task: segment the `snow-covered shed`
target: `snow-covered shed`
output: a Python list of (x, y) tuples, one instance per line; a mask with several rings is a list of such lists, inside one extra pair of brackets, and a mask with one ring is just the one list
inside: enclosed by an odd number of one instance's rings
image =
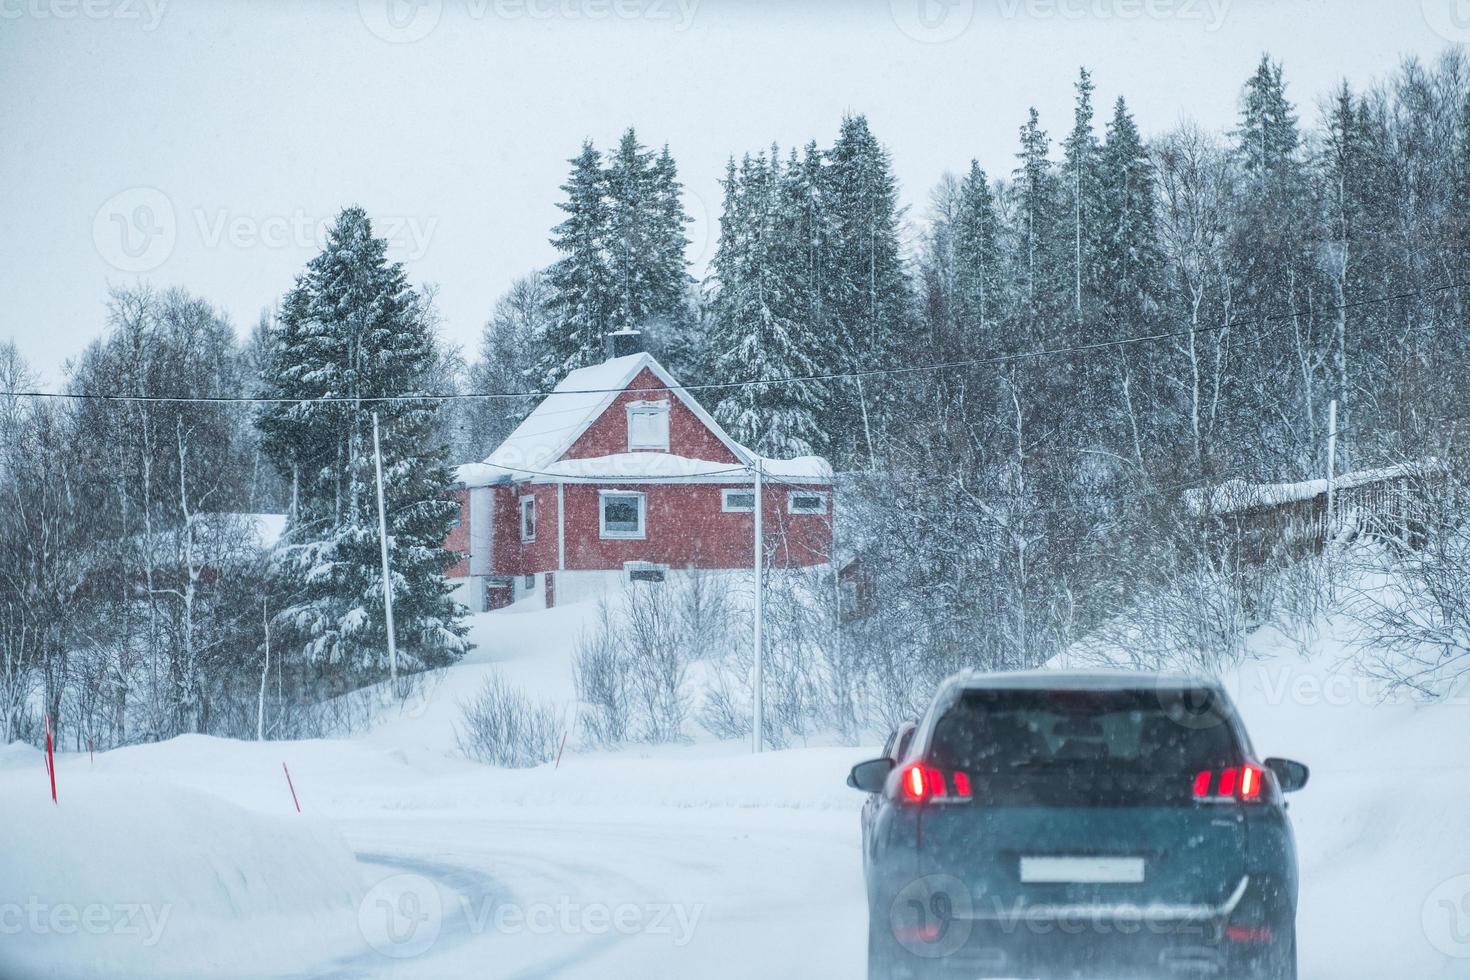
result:
[(1442, 485), (1447, 471), (1441, 462), (1431, 459), (1341, 473), (1331, 481), (1332, 511), (1329, 528), (1329, 481), (1325, 478), (1287, 483), (1253, 484), (1239, 479), (1226, 481), (1215, 487), (1185, 490), (1182, 501), (1188, 513), (1221, 521), (1238, 533), (1244, 557), (1260, 561), (1279, 551), (1298, 554), (1318, 551), (1328, 539), (1362, 534), (1418, 547), (1423, 537), (1426, 508), (1431, 495)]

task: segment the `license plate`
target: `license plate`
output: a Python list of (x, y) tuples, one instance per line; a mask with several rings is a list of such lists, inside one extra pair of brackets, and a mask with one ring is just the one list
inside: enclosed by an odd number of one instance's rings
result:
[(1020, 860), (1020, 878), (1023, 883), (1141, 883), (1145, 880), (1145, 860), (1140, 857), (1121, 857), (1065, 856), (1057, 857), (1023, 856)]

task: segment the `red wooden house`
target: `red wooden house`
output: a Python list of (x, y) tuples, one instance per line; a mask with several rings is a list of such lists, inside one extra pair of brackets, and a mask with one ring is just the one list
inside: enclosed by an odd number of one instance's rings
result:
[(831, 562), (832, 471), (825, 460), (813, 456), (788, 460), (762, 459), (730, 438), (708, 412), (648, 353), (629, 353), (569, 374), (485, 461), (458, 468), (460, 521), (446, 544), (463, 557), (448, 573), (460, 588), (460, 598), (475, 611), (497, 608), (539, 591), (548, 606), (599, 594), (629, 579), (660, 581), (686, 570), (751, 569), (754, 555), (754, 481), (757, 462), (763, 473), (762, 513), (767, 568), (808, 566)]

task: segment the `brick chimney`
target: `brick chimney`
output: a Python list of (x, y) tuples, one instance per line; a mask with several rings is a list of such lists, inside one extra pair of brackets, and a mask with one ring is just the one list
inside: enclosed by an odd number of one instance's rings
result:
[(639, 353), (643, 351), (642, 335), (640, 331), (632, 327), (626, 327), (607, 334), (607, 358), (611, 359)]

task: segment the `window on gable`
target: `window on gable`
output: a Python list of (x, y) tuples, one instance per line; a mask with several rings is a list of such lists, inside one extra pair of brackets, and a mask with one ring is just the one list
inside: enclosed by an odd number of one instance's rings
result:
[(753, 489), (723, 489), (722, 494), (722, 510), (727, 513), (734, 512), (753, 512), (755, 496)]
[(788, 493), (788, 512), (794, 514), (825, 514), (827, 510), (827, 494), (819, 492), (795, 490)]
[(520, 499), (520, 526), (521, 540), (528, 543), (536, 540), (536, 502), (534, 496), (525, 496)]
[(669, 447), (669, 401), (635, 401), (628, 404), (627, 410), (629, 450), (658, 450), (667, 451)]
[(641, 539), (645, 537), (645, 495), (640, 492), (633, 492), (604, 490), (600, 492), (600, 524), (601, 538)]

